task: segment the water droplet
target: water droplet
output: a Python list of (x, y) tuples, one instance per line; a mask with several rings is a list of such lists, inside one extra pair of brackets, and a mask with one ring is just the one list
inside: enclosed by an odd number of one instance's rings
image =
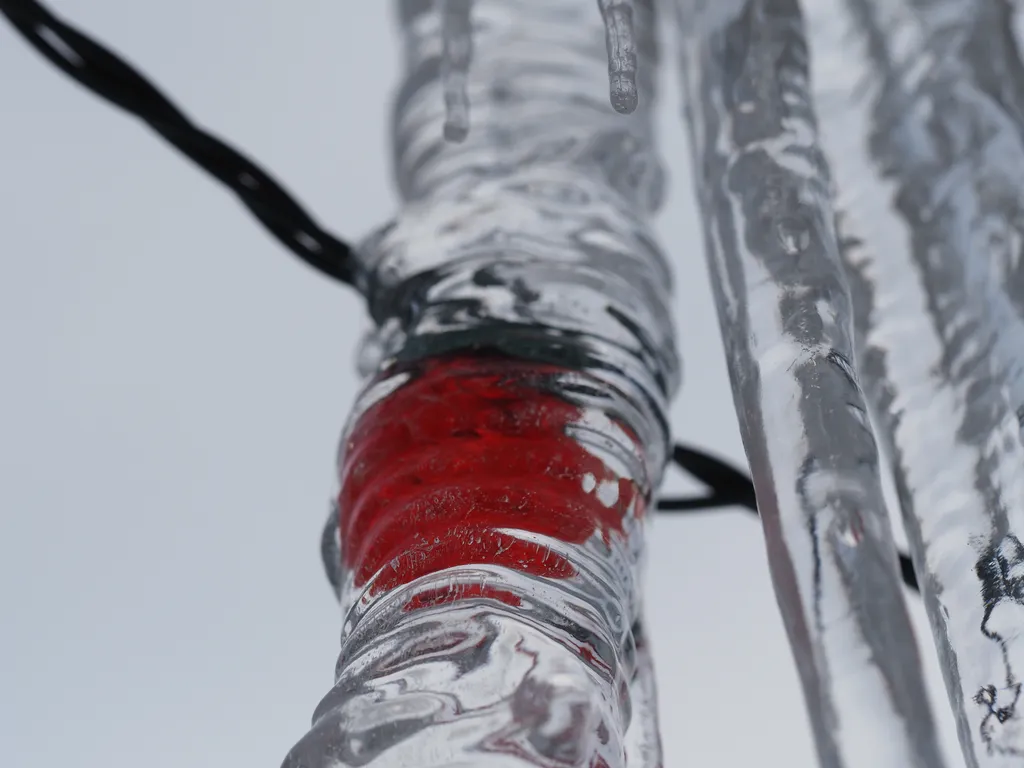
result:
[(439, 0), (441, 9), (443, 46), (442, 65), (442, 74), (446, 113), (444, 132), (445, 139), (451, 142), (462, 142), (469, 134), (468, 72), (472, 57), (472, 32), (471, 13), (473, 0)]
[(636, 79), (637, 67), (637, 59), (633, 21), (633, 11), (632, 0), (597, 0), (605, 24), (610, 86), (610, 96), (612, 105), (617, 112), (624, 114), (632, 113), (638, 106), (638, 96)]

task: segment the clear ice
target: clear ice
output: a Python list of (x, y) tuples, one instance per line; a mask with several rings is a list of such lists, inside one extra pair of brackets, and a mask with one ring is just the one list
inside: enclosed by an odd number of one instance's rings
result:
[[(447, 114), (444, 124), (444, 137), (451, 142), (462, 142), (470, 130), (470, 101), (467, 84), (474, 45), (473, 22), (473, 0), (436, 0), (443, 21), (442, 28), (443, 49), (441, 58), (444, 100)], [(610, 98), (612, 107), (621, 114), (632, 114), (638, 106), (637, 61), (633, 0), (596, 0), (605, 28)]]
[[(679, 364), (670, 313), (671, 273), (651, 234), (651, 218), (663, 199), (663, 173), (654, 149), (655, 27), (651, 0), (609, 10), (618, 29), (614, 47), (646, 95), (628, 121), (608, 107), (606, 30), (593, 0), (475, 0), (472, 5), (473, 62), (463, 36), (470, 4), (403, 0), (398, 5), (406, 65), (393, 120), (394, 169), (403, 204), (398, 216), (367, 239), (359, 249), (374, 328), (365, 342), (359, 368), (371, 379), (354, 408), (338, 453), (344, 486), (358, 453), (364, 415), (422, 382), (423, 366), (480, 348), (563, 372), (543, 374), (539, 390), (579, 409), (565, 435), (589, 456), (599, 457), (607, 477), (582, 486), (614, 505), (628, 487), (638, 493), (616, 530), (596, 531), (578, 542), (531, 534), (510, 517), (508, 541), (533, 541), (563, 573), (558, 579), (486, 562), (457, 565), (396, 585), (393, 575), (416, 555), (402, 554), (373, 573), (362, 575), (328, 527), (323, 551), (342, 560), (334, 571), (344, 620), (334, 688), (315, 711), (313, 727), (285, 759), (286, 768), (553, 768), (658, 768), (661, 764), (650, 651), (643, 633), (641, 603), (646, 515), (668, 451), (667, 404), (679, 385)], [(473, 129), (466, 135), (456, 114), (462, 91), (473, 108)], [(534, 499), (541, 520), (556, 514)], [(382, 468), (380, 482), (403, 466)], [(530, 494), (531, 477), (518, 484)]]
[(939, 768), (943, 762), (897, 567), (896, 551), (882, 492), (879, 457), (855, 363), (852, 301), (841, 258), (831, 197), (832, 179), (821, 146), (809, 79), (808, 42), (797, 0), (677, 0), (680, 60), (693, 152), (694, 182), (705, 225), (706, 249), (741, 432), (755, 485), (775, 591), (799, 671), (822, 768)]
[(634, 112), (638, 104), (638, 97), (636, 77), (637, 61), (633, 25), (633, 7), (632, 0), (597, 0), (605, 25), (611, 102), (616, 111), (626, 115)]
[(967, 763), (971, 768), (1007, 768), (1024, 764), (1024, 704), (1019, 697), (1024, 674), (1024, 452), (1020, 430), (1024, 352), (1024, 284), (1020, 264), (1024, 217), (1024, 68), (1015, 32), (1020, 11), (1004, 0), (819, 0), (808, 15), (815, 48), (816, 96), (823, 107), (823, 136), (838, 184), (844, 259), (853, 294), (862, 374), (892, 463), (908, 536)]
[[(697, 190), (704, 217), (706, 247), (744, 443), (755, 481), (775, 587), (800, 674), (822, 767), (942, 768), (943, 764), (901, 589), (880, 481), (878, 441), (891, 459), (911, 548), (969, 768), (1011, 768), (1024, 760), (1024, 552), (1024, 194), (1024, 73), (1018, 36), (1023, 12), (1009, 0), (663, 0), (674, 3)], [(541, 0), (398, 0), (406, 63), (405, 82), (394, 107), (394, 166), (404, 210), (360, 249), (375, 328), (364, 344), (359, 369), (369, 378), (339, 451), (343, 465), (359, 418), (406, 386), (416, 363), (477, 348), (574, 370), (545, 380), (543, 387), (581, 409), (571, 433), (619, 479), (650, 498), (664, 465), (668, 438), (665, 410), (680, 377), (669, 311), (671, 275), (649, 231), (664, 192), (651, 121), (656, 60), (653, 0)], [(388, 568), (361, 583), (329, 527), (324, 539), (345, 617), (335, 687), (314, 714), (314, 727), (286, 759), (286, 768), (529, 768), (656, 768), (661, 765), (653, 674), (640, 605), (645, 517), (632, 506), (619, 535), (537, 543), (568, 565), (569, 578), (551, 579), (494, 566), (459, 567), (375, 593)], [(441, 591), (459, 599), (404, 611)]]

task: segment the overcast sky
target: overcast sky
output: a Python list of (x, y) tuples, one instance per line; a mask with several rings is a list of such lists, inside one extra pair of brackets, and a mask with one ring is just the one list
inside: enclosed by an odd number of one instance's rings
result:
[[(319, 563), (318, 540), (331, 492), (336, 441), (356, 392), (353, 349), (367, 321), (359, 298), (302, 266), (263, 232), (233, 198), (139, 124), (73, 84), (0, 22), (0, 607), (0, 762), (11, 767), (183, 768), (276, 766), (307, 727), (314, 707), (331, 686), (340, 620)], [(49, 0), (52, 8), (128, 57), (165, 89), (193, 118), (265, 164), (331, 229), (354, 240), (395, 210), (386, 151), (386, 119), (400, 55), (386, 0)], [(668, 768), (695, 766), (814, 765), (810, 735), (794, 668), (769, 583), (759, 526), (742, 511), (683, 520), (659, 519), (650, 540), (647, 605), (660, 684), (661, 717)], [(686, 381), (671, 416), (676, 438), (743, 461), (690, 191), (674, 76), (665, 81), (660, 131), (673, 188), (657, 229), (677, 271), (677, 310)], [(910, 599), (947, 745), (956, 741), (921, 605)]]

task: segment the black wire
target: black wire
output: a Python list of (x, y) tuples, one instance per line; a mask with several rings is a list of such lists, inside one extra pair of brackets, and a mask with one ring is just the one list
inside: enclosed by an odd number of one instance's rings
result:
[[(155, 86), (114, 53), (64, 23), (35, 0), (0, 0), (0, 10), (27, 41), (59, 68), (93, 92), (143, 120), (181, 152), (236, 193), (253, 214), (275, 237), (306, 263), (337, 281), (351, 285), (355, 284), (357, 263), (349, 245), (321, 229), (296, 201), (270, 175), (230, 146), (191, 123)], [(709, 487), (710, 493), (701, 497), (662, 499), (657, 508), (665, 512), (695, 512), (739, 505), (757, 513), (756, 498), (751, 480), (742, 472), (703, 452), (679, 445), (673, 448), (673, 462)], [(337, 527), (338, 511), (333, 509), (323, 534), (322, 552), (333, 586), (338, 589), (338, 573), (331, 567), (338, 550), (332, 529)], [(900, 552), (901, 577), (910, 588), (920, 590), (910, 557)]]
[[(690, 512), (710, 510), (737, 505), (758, 514), (755, 491), (751, 479), (741, 471), (710, 455), (681, 445), (673, 447), (672, 462), (709, 487), (710, 491), (706, 496), (661, 499), (656, 507), (663, 512)], [(919, 583), (910, 557), (902, 552), (898, 554), (902, 581), (914, 591), (920, 592)]]
[(141, 119), (171, 144), (234, 192), (268, 231), (304, 262), (337, 281), (351, 285), (355, 283), (357, 262), (349, 245), (322, 229), (282, 186), (254, 162), (220, 140), (195, 125), (151, 83), (117, 55), (60, 20), (35, 0), (0, 0), (0, 11), (32, 46), (68, 75), (98, 95)]
[[(743, 507), (757, 514), (756, 497), (752, 481), (744, 473), (720, 460), (700, 451), (678, 444), (673, 447), (672, 462), (709, 487), (710, 493), (704, 496), (661, 499), (656, 507), (660, 513), (709, 511), (734, 506)], [(341, 559), (339, 541), (340, 512), (336, 502), (331, 508), (322, 532), (321, 543), (321, 557), (328, 580), (336, 596), (340, 598), (341, 578)], [(911, 559), (905, 553), (899, 553), (899, 562), (902, 579), (907, 586), (915, 591), (920, 591), (915, 571)]]

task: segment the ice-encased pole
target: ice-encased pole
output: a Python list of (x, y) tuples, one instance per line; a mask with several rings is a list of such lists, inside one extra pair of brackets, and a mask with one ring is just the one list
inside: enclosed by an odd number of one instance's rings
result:
[[(679, 373), (668, 303), (672, 280), (650, 233), (650, 218), (661, 200), (662, 174), (653, 150), (654, 38), (651, 2), (597, 4), (594, 0), (476, 0), (465, 17), (466, 4), (405, 0), (397, 5), (404, 51), (404, 82), (393, 106), (394, 168), (403, 203), (399, 216), (363, 244), (364, 288), (376, 327), (364, 344), (361, 368), (369, 378), (346, 428), (339, 453), (339, 588), (344, 622), (335, 685), (315, 712), (313, 728), (285, 759), (287, 768), (419, 768), (559, 766), (653, 768), (661, 764), (654, 709), (653, 675), (641, 621), (640, 578), (647, 509), (667, 455), (666, 403), (678, 386)], [(638, 107), (628, 118), (609, 105), (609, 69), (637, 78)], [(472, 108), (468, 134), (459, 130), (461, 91)], [(607, 45), (601, 10), (618, 25)], [(471, 59), (464, 39), (467, 20), (472, 37)]]
[(1024, 703), (1020, 698), (1024, 661), (1024, 452), (1021, 441), (1024, 282), (1020, 264), (1024, 217), (1024, 82), (1011, 3), (1000, 0), (915, 1), (905, 0), (820, 0), (811, 6), (809, 21), (815, 41), (816, 92), (822, 105), (824, 142), (837, 177), (846, 260), (854, 296), (864, 380), (889, 447), (906, 526), (967, 764), (972, 768), (1007, 768), (1024, 764)]
[(839, 255), (828, 168), (820, 151), (808, 77), (808, 49), (797, 0), (676, 0), (686, 107), (691, 136), (696, 189), (705, 224), (706, 247), (741, 433), (755, 484), (775, 590), (799, 670), (821, 764), (830, 768), (933, 768), (943, 764), (927, 699), (918, 653), (901, 592), (896, 553), (881, 488), (877, 450), (854, 364), (851, 299)]

